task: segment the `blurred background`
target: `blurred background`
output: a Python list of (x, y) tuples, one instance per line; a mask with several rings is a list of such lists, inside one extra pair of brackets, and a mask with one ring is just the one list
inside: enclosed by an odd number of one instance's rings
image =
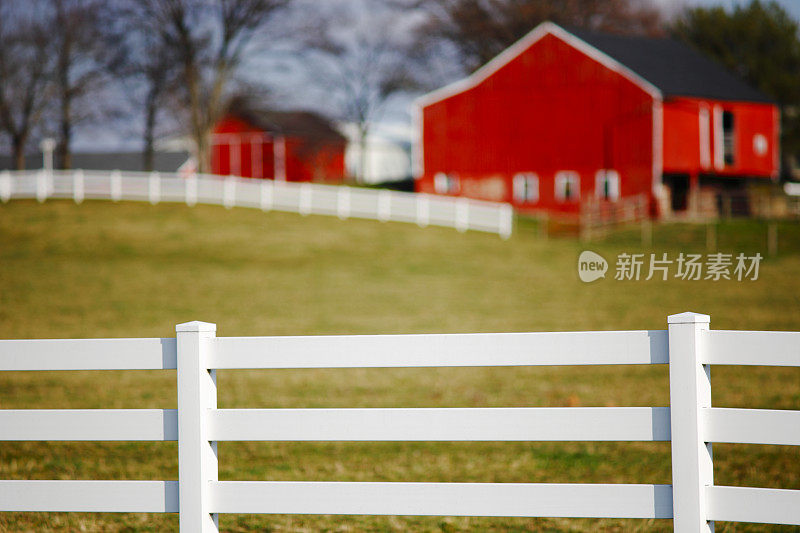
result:
[[(686, 311), (710, 314), (712, 329), (800, 330), (800, 11), (798, 1), (532, 0), (0, 0), (0, 251), (0, 338), (174, 337), (174, 324), (195, 320), (215, 322), (220, 336), (666, 329), (666, 316)], [(220, 479), (394, 481), (670, 483), (669, 443), (233, 443), (220, 445)], [(650, 367), (219, 371), (219, 407), (417, 407), (660, 406), (669, 404), (667, 368)], [(405, 190), (411, 199), (480, 200), (514, 212), (511, 238), (441, 227), (317, 216), (288, 212), (159, 201), (141, 202), (82, 201), (72, 187), (60, 200), (47, 195), (46, 176), (54, 174), (70, 187), (111, 183), (115, 171), (143, 185), (142, 201), (155, 175), (182, 183), (199, 174), (222, 184), (231, 180), (377, 192)], [(176, 479), (178, 454), (174, 443), (6, 442), (0, 447), (0, 479)], [(7, 372), (0, 375), (0, 408), (175, 408), (175, 373), (137, 372)], [(223, 531), (671, 531), (672, 521), (222, 515)], [(800, 455), (794, 446), (715, 445), (715, 480), (718, 484), (800, 489)], [(800, 375), (795, 368), (713, 368), (714, 406), (800, 409)], [(614, 280), (615, 260), (622, 254), (675, 259), (681, 254), (762, 256), (757, 278), (686, 280), (674, 274), (646, 279)], [(63, 513), (0, 513), (2, 531), (176, 531), (178, 518), (170, 515)], [(578, 278), (578, 256), (589, 248), (610, 262), (606, 278), (585, 284)], [(717, 523), (717, 531), (793, 531), (768, 525)], [(45, 186), (20, 200), (4, 186), (25, 179)]]

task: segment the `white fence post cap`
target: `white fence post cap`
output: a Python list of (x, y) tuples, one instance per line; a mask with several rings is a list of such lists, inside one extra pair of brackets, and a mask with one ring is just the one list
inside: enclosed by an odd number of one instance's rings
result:
[(176, 332), (216, 332), (216, 324), (199, 321), (192, 321), (190, 322), (184, 323), (176, 325)]
[(708, 315), (691, 312), (685, 312), (683, 313), (668, 316), (668, 324), (676, 324), (699, 323), (710, 324), (710, 316)]

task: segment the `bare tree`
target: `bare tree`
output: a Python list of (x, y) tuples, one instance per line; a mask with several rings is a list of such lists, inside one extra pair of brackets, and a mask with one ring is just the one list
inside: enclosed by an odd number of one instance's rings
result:
[(209, 166), (210, 131), (223, 112), (230, 83), (245, 57), (250, 50), (249, 46), (255, 34), (262, 29), (278, 10), (288, 4), (290, 0), (142, 0), (142, 8), (160, 33), (160, 37), (180, 66), (183, 91), (189, 122), (189, 129), (195, 145), (198, 168), (201, 172), (207, 171)]
[(93, 114), (99, 109), (98, 100), (92, 97), (98, 93), (107, 79), (105, 65), (114, 49), (104, 38), (100, 23), (102, 11), (107, 5), (97, 0), (51, 0), (54, 12), (53, 24), (50, 30), (50, 36), (54, 41), (56, 48), (55, 82), (57, 89), (56, 94), (58, 102), (57, 119), (58, 141), (56, 149), (57, 165), (61, 168), (72, 168), (71, 146), (75, 125)]
[(381, 3), (373, 0), (345, 1), (329, 1), (323, 6), (314, 4), (316, 16), (308, 17), (310, 5), (301, 6), (301, 12), (306, 19), (305, 27), (301, 33), (305, 36), (302, 57), (307, 67), (311, 69), (315, 82), (323, 87), (334, 105), (338, 105), (340, 117), (355, 125), (360, 157), (355, 179), (363, 182), (366, 164), (367, 140), (371, 127), (379, 117), (388, 99), (399, 92), (412, 89), (416, 86), (411, 57), (413, 41), (409, 37), (410, 33), (395, 8), (387, 2)]
[(649, 0), (406, 0), (429, 13), (429, 21), (421, 27), (418, 36), (431, 51), (443, 43), (455, 47), (459, 59), (465, 70), (473, 71), (487, 62), (543, 21), (549, 20), (559, 24), (586, 29), (625, 34), (658, 35), (663, 34), (661, 14)]
[(51, 88), (52, 48), (47, 23), (36, 19), (36, 5), (21, 6), (0, 1), (0, 130), (5, 132), (10, 139), (15, 168), (22, 170), (25, 166), (25, 153), (27, 144), (35, 130), (39, 125), (47, 104), (47, 97)]
[(180, 66), (174, 50), (164, 39), (159, 27), (155, 25), (157, 21), (150, 17), (145, 4), (134, 0), (128, 0), (115, 4), (105, 12), (106, 18), (102, 24), (106, 41), (116, 43), (116, 53), (108, 63), (109, 72), (130, 90), (135, 110), (134, 115), (142, 117), (142, 151), (143, 167), (146, 172), (154, 169), (155, 147), (155, 139), (158, 126), (169, 97), (176, 93), (180, 72)]

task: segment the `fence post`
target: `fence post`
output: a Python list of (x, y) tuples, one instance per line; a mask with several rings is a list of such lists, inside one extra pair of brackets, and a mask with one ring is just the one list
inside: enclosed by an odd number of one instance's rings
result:
[(5, 171), (0, 174), (0, 199), (3, 203), (7, 203), (11, 199), (12, 188), (11, 175), (9, 171)]
[(641, 238), (643, 247), (648, 248), (652, 246), (653, 242), (653, 225), (648, 215), (645, 215), (641, 221)]
[(337, 213), (338, 217), (342, 220), (346, 220), (349, 216), (350, 212), (350, 191), (349, 187), (342, 186), (338, 189), (337, 198)]
[(229, 176), (224, 179), (223, 194), (223, 204), (226, 209), (231, 209), (235, 204), (235, 189), (236, 183), (235, 178)]
[(43, 171), (37, 172), (36, 187), (36, 198), (39, 203), (45, 202), (48, 196), (47, 179), (46, 173)]
[(194, 207), (197, 203), (198, 197), (198, 178), (196, 174), (191, 174), (185, 178), (185, 201), (186, 205), (190, 207)]
[(82, 170), (79, 169), (74, 171), (73, 176), (73, 199), (76, 204), (81, 204), (84, 199), (84, 174)]
[(216, 371), (207, 369), (217, 325), (195, 321), (176, 325), (177, 347), (178, 436), (179, 472), (179, 520), (181, 533), (216, 533), (218, 529), (218, 515), (209, 513), (210, 482), (218, 480), (217, 443), (209, 441), (206, 414), (209, 409), (217, 409)]
[(777, 222), (772, 221), (768, 223), (767, 234), (767, 246), (769, 255), (773, 256), (777, 255), (778, 249), (778, 233)]
[(307, 182), (300, 185), (299, 195), (299, 212), (302, 216), (306, 216), (310, 214), (312, 209), (312, 186)]
[(426, 194), (422, 193), (418, 193), (416, 196), (416, 220), (419, 227), (427, 227), (429, 223), (429, 200)]
[(378, 194), (378, 221), (385, 222), (389, 220), (391, 216), (391, 202), (392, 194), (388, 190), (382, 189)]
[(111, 199), (115, 202), (121, 201), (122, 196), (122, 192), (121, 173), (118, 169), (111, 172)]
[(455, 218), (455, 229), (459, 232), (465, 232), (469, 227), (469, 200), (465, 197), (461, 197), (456, 201)]
[(709, 252), (717, 250), (717, 226), (715, 221), (708, 221), (706, 228), (706, 247)]
[(548, 231), (549, 219), (547, 211), (542, 211), (538, 216), (538, 233), (540, 238), (547, 241), (548, 235)]
[(160, 197), (160, 174), (157, 172), (151, 172), (149, 176), (148, 183), (148, 195), (149, 201), (151, 205), (155, 205), (159, 203)]
[(712, 444), (703, 441), (702, 410), (711, 406), (710, 366), (702, 364), (702, 356), (710, 321), (709, 315), (686, 312), (668, 317), (671, 437), (673, 508), (674, 530), (680, 532), (695, 532), (714, 533), (714, 524), (706, 519), (706, 487), (713, 485), (713, 467)]
[(514, 211), (513, 206), (509, 203), (505, 203), (500, 210), (500, 218), (501, 216), (499, 234), (502, 239), (505, 240), (509, 239), (513, 231), (513, 223)]
[(273, 197), (274, 181), (265, 179), (261, 182), (260, 191), (260, 207), (262, 211), (266, 212), (272, 209), (273, 201)]

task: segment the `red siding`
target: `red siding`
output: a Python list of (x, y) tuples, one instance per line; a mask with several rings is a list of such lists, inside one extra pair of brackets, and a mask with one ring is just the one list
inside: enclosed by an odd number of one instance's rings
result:
[[(689, 97), (669, 98), (659, 105), (653, 89), (628, 75), (607, 58), (578, 39), (549, 31), (482, 79), (479, 73), (462, 83), (463, 90), (452, 92), (438, 100), (427, 100), (421, 111), (422, 174), (416, 181), (417, 190), (434, 194), (437, 173), (448, 175), (444, 182), (458, 184), (448, 193), (511, 203), (520, 210), (578, 211), (580, 202), (560, 199), (555, 196), (555, 174), (560, 171), (574, 171), (580, 175), (581, 201), (595, 195), (596, 173), (604, 168), (619, 173), (621, 197), (645, 194), (653, 200), (653, 183), (661, 179), (661, 173), (672, 174), (742, 177), (777, 177), (779, 156), (779, 121), (777, 109), (773, 104), (719, 101)], [(539, 181), (539, 200), (522, 202), (513, 197), (513, 176), (518, 173), (536, 173)], [(732, 149), (733, 161), (724, 162), (722, 127), (723, 111), (732, 113), (734, 123)], [(701, 132), (701, 109), (707, 109), (707, 129)]]
[(535, 172), (539, 178), (539, 202), (516, 207), (568, 211), (578, 210), (578, 202), (564, 202), (555, 198), (554, 173), (564, 170), (578, 171), (582, 199), (595, 194), (595, 172), (601, 169), (613, 169), (620, 173), (622, 196), (651, 193), (653, 176), (653, 97), (635, 83), (549, 33), (475, 87), (429, 105), (423, 109), (423, 140), (424, 174), (417, 182), (418, 191), (434, 192), (433, 178), (439, 172), (457, 175), (464, 195), (512, 202), (512, 177), (518, 172)]
[[(779, 125), (776, 107), (771, 104), (746, 102), (730, 102), (696, 98), (682, 97), (668, 100), (664, 104), (664, 173), (711, 174), (724, 176), (771, 177), (776, 176), (778, 171), (778, 141)], [(719, 121), (722, 110), (732, 112), (734, 119), (734, 158), (732, 165), (720, 164), (715, 149), (718, 135), (722, 127)], [(706, 110), (708, 118), (708, 131), (701, 135), (701, 110)], [(705, 148), (708, 154), (706, 162), (700, 155)], [(756, 136), (761, 136), (765, 145), (756, 140)], [(765, 149), (760, 154), (756, 147)]]
[[(211, 148), (211, 171), (215, 174), (271, 179), (275, 178), (274, 140), (270, 133), (259, 130), (238, 117), (226, 116), (218, 122), (213, 132), (217, 140)], [(307, 181), (341, 183), (345, 177), (345, 142), (315, 141), (296, 136), (286, 136), (285, 141), (285, 171), (287, 181)]]

